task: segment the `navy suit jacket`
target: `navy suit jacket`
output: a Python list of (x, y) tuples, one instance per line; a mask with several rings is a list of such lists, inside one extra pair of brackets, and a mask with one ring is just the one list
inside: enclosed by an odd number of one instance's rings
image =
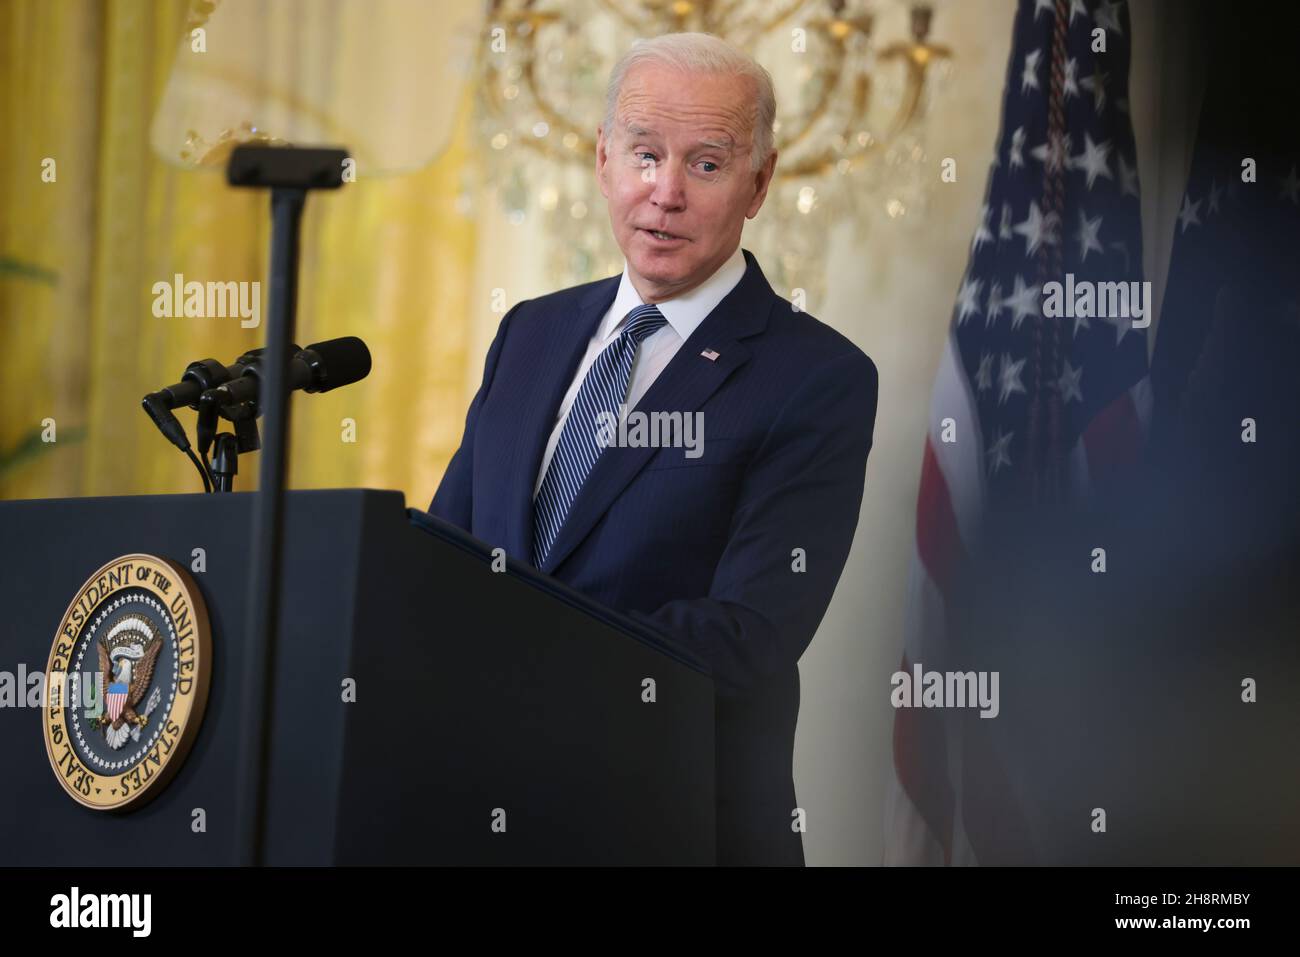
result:
[[(655, 629), (710, 667), (717, 688), (715, 729), (718, 862), (803, 864), (801, 836), (794, 829), (793, 747), (799, 700), (798, 662), (826, 611), (846, 560), (857, 523), (877, 404), (877, 373), (873, 361), (843, 336), (773, 292), (752, 253), (745, 249), (746, 274), (692, 333), (640, 401), (636, 410), (703, 413), (703, 455), (689, 459), (682, 448), (607, 447), (595, 462), (541, 570)], [(619, 275), (519, 303), (504, 316), (487, 356), (482, 384), (469, 408), (463, 439), (431, 503), (430, 511), (522, 561), (532, 562), (534, 485), (558, 409), (594, 332), (616, 296)]]

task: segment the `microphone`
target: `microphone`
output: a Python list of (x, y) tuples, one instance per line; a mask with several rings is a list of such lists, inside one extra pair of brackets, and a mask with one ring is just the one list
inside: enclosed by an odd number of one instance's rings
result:
[[(371, 356), (365, 343), (360, 338), (348, 336), (313, 344), (301, 350), (291, 359), (287, 377), (289, 391), (302, 390), (308, 393), (321, 393), (359, 381), (367, 376), (371, 369)], [(262, 371), (258, 361), (244, 366), (238, 376), (204, 391), (200, 398), (204, 403), (211, 401), (222, 407), (247, 402), (256, 404), (259, 397)]]
[(197, 410), (200, 394), (242, 375), (246, 364), (263, 350), (258, 349), (244, 354), (229, 367), (223, 365), (214, 359), (199, 360), (187, 366), (181, 382), (166, 387), (150, 395), (155, 401), (155, 405), (159, 404), (168, 409), (175, 409), (186, 405)]
[(205, 392), (244, 374), (248, 366), (257, 363), (263, 350), (259, 348), (247, 352), (228, 367), (211, 358), (192, 362), (186, 369), (181, 381), (149, 394), (142, 399), (142, 406), (166, 438), (183, 451), (189, 451), (190, 444), (183, 428), (172, 413), (172, 410), (187, 406), (198, 411), (200, 397)]

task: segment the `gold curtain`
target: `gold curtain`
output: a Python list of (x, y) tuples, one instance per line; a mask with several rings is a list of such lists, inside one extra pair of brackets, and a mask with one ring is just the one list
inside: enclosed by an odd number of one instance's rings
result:
[[(142, 395), (179, 379), (188, 361), (209, 356), (225, 362), (262, 343), (266, 326), (244, 329), (237, 318), (156, 318), (152, 285), (181, 273), (187, 281), (260, 281), (266, 301), (269, 194), (226, 187), (221, 171), (183, 170), (160, 161), (149, 148), (149, 126), (188, 21), (186, 0), (0, 0), (0, 325), (0, 498), (195, 492), (201, 486), (193, 465), (161, 436), (139, 406)], [(367, 179), (309, 198), (303, 225), (297, 342), (357, 334), (368, 342), (375, 362), (370, 378), (345, 390), (294, 400), (290, 484), (296, 488), (355, 486), (401, 489), (412, 506), (426, 505), (459, 439), (467, 398), (481, 371), (482, 355), (471, 355), (475, 228), (455, 207), (463, 170), (473, 155), (468, 91), (449, 147), (432, 165), (410, 175)], [(244, 459), (236, 489), (256, 488), (256, 455)], [(193, 437), (193, 412), (177, 412)], [(354, 423), (355, 441), (348, 441), (345, 419)]]

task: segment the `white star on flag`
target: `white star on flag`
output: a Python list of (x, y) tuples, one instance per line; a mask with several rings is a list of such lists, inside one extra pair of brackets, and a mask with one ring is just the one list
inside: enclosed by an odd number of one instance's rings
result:
[(1046, 166), (1049, 171), (1056, 171), (1067, 165), (1069, 161), (1068, 153), (1071, 146), (1071, 140), (1068, 134), (1063, 135), (1049, 134), (1048, 140), (1031, 150), (1031, 156)]
[(1056, 214), (1050, 212), (1047, 216), (1043, 215), (1036, 201), (1031, 200), (1026, 220), (1014, 226), (1014, 232), (1024, 237), (1026, 242), (1026, 256), (1033, 255), (1041, 244), (1054, 245), (1056, 240), (1054, 233)]
[(999, 405), (1004, 404), (1013, 393), (1025, 393), (1025, 389), (1020, 379), (1020, 375), (1026, 360), (1024, 358), (1012, 361), (1008, 353), (1002, 353), (1001, 364), (999, 371)]
[(1073, 96), (1079, 96), (1078, 71), (1078, 63), (1076, 59), (1071, 57), (1066, 60), (1064, 72), (1064, 81), (1063, 94), (1066, 102)]
[(1118, 13), (1119, 4), (1104, 0), (1093, 14), (1095, 23), (1104, 29), (1113, 30), (1120, 35), (1124, 36)]
[(1017, 329), (1025, 317), (1030, 315), (1039, 316), (1038, 300), (1039, 296), (1039, 286), (1026, 286), (1020, 275), (1016, 273), (1013, 293), (1006, 301), (1006, 305), (1012, 309), (1011, 329)]
[(988, 226), (990, 210), (987, 204), (984, 204), (981, 209), (980, 223), (977, 227), (975, 234), (972, 240), (971, 251), (976, 252), (985, 244), (992, 241), (993, 238)]
[(1067, 358), (1063, 363), (1063, 370), (1057, 384), (1062, 397), (1062, 402), (1068, 405), (1069, 401), (1076, 400), (1082, 403), (1082, 396), (1080, 387), (1082, 371), (1082, 367), (1074, 370)]
[(1085, 143), (1083, 152), (1074, 157), (1070, 161), (1072, 167), (1076, 169), (1083, 169), (1086, 174), (1087, 187), (1090, 191), (1099, 175), (1112, 179), (1108, 164), (1108, 158), (1111, 147), (1109, 142), (1095, 144), (1091, 139), (1090, 135), (1085, 131)]
[(1076, 237), (1080, 244), (1080, 261), (1085, 263), (1089, 251), (1094, 250), (1100, 253), (1104, 253), (1104, 249), (1099, 240), (1099, 233), (1102, 222), (1102, 216), (1089, 220), (1083, 210), (1079, 211), (1080, 224)]
[(1207, 218), (1210, 213), (1219, 212), (1219, 201), (1223, 191), (1221, 188), (1217, 187), (1217, 181), (1212, 179), (1209, 196), (1207, 214)]
[(990, 474), (994, 474), (1004, 465), (1009, 467), (1012, 463), (1008, 453), (1010, 443), (1014, 435), (1014, 431), (1003, 434), (1000, 428), (996, 431), (996, 436), (986, 453), (986, 457), (990, 460), (988, 468)]
[(1021, 78), (1022, 85), (1021, 89), (1022, 95), (1030, 90), (1039, 88), (1039, 82), (1037, 76), (1037, 67), (1042, 54), (1042, 49), (1027, 52)]
[(982, 280), (968, 278), (964, 280), (958, 297), (958, 325), (963, 324), (969, 316), (978, 312), (978, 303), (977, 299), (982, 285)]
[(1190, 197), (1190, 193), (1184, 195), (1184, 203), (1178, 217), (1182, 232), (1185, 233), (1189, 226), (1200, 225), (1200, 221), (1198, 217), (1198, 211), (1201, 201), (1191, 202)]
[(1009, 149), (1009, 168), (1014, 169), (1019, 168), (1024, 166), (1023, 150), (1025, 142), (1026, 134), (1024, 127), (1020, 126), (1013, 133)]

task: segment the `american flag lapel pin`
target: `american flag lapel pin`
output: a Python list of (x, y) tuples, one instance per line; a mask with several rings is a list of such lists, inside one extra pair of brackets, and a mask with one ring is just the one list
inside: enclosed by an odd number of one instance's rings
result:
[(720, 354), (716, 351), (712, 349), (705, 349), (700, 353), (703, 357), (711, 361), (716, 361)]

